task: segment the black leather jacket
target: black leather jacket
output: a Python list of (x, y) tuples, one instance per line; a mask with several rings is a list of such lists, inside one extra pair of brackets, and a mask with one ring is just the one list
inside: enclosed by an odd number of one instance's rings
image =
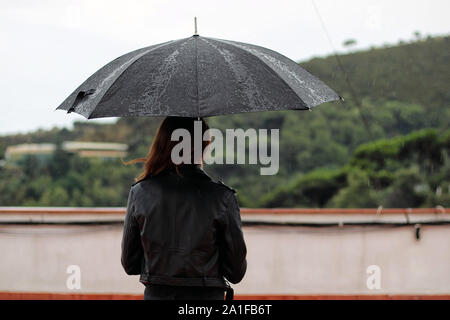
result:
[(175, 172), (167, 170), (153, 177), (142, 180), (132, 186), (129, 195), (122, 242), (121, 264), (128, 275), (140, 275), (140, 281), (145, 284), (156, 284), (186, 286), (209, 286), (226, 287), (223, 277), (232, 283), (240, 282), (246, 271), (246, 247), (241, 227), (240, 211), (234, 190), (219, 182), (214, 182), (199, 166), (189, 165), (180, 170), (181, 176)]

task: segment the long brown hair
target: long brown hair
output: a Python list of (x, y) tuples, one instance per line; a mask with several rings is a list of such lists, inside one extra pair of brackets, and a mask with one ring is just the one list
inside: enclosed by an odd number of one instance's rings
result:
[[(148, 154), (146, 158), (138, 158), (127, 162), (121, 161), (126, 165), (134, 164), (138, 162), (145, 162), (143, 171), (139, 176), (135, 178), (136, 182), (144, 179), (150, 176), (154, 176), (166, 169), (174, 169), (178, 172), (179, 167), (183, 165), (183, 163), (178, 165), (174, 163), (171, 158), (172, 149), (180, 141), (172, 141), (171, 138), (173, 132), (177, 129), (184, 129), (188, 130), (191, 136), (191, 163), (194, 163), (194, 124), (196, 120), (202, 120), (202, 137), (209, 127), (205, 120), (201, 118), (193, 118), (169, 116), (163, 120), (158, 129), (149, 150)], [(202, 139), (202, 154), (209, 142)]]

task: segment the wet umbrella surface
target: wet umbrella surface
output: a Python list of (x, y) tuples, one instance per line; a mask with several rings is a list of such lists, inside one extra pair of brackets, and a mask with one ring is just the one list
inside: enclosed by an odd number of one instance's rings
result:
[(299, 109), (309, 109), (322, 103), (340, 99), (339, 95), (318, 79), (302, 68), (297, 63), (278, 53), (265, 48), (249, 44), (194, 35), (188, 38), (166, 42), (137, 50), (126, 54), (112, 61), (96, 72), (75, 90), (57, 109), (80, 114), (87, 118), (138, 116), (171, 116), (204, 117), (217, 115), (274, 110)]

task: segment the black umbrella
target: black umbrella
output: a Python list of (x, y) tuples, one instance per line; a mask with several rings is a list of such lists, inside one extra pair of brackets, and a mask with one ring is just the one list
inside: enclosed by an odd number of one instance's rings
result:
[(188, 38), (166, 42), (133, 51), (115, 59), (96, 72), (77, 88), (57, 109), (78, 113), (89, 119), (105, 117), (146, 116), (171, 116), (204, 117), (218, 115), (260, 111), (292, 109), (309, 109), (322, 103), (340, 99), (340, 96), (318, 79), (302, 68), (297, 63), (278, 53), (262, 47), (249, 44), (194, 35)]

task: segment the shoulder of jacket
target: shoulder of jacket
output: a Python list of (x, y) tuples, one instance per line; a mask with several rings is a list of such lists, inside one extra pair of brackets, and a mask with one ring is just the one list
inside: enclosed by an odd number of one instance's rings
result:
[(229, 190), (234, 193), (236, 193), (236, 190), (231, 187), (227, 185), (220, 179), (216, 180), (218, 181), (212, 181), (215, 183), (227, 189), (228, 190)]
[(131, 192), (134, 196), (141, 188), (140, 187), (141, 182), (142, 184), (142, 179), (141, 181), (138, 181), (132, 184), (131, 183), (130, 190), (130, 194)]
[(131, 188), (132, 188), (137, 185), (137, 184), (141, 182), (142, 181), (136, 181), (138, 182), (133, 182), (135, 183), (131, 184)]
[(146, 181), (150, 178), (148, 177), (145, 178), (140, 180), (139, 180), (135, 182), (131, 185), (131, 189), (132, 188), (137, 185), (141, 183), (142, 182)]

